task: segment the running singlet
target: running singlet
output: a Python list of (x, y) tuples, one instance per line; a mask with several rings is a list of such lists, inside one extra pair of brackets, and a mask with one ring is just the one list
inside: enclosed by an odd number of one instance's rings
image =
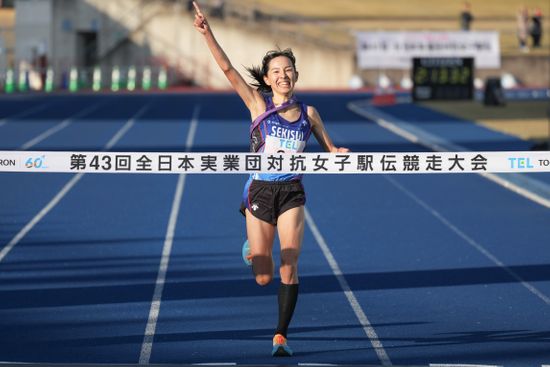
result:
[[(299, 153), (304, 151), (308, 140), (312, 131), (311, 125), (307, 113), (307, 107), (304, 103), (297, 101), (296, 103), (300, 106), (301, 112), (300, 117), (295, 122), (290, 122), (285, 119), (275, 112), (266, 117), (251, 134), (251, 152), (272, 153)], [(302, 175), (289, 173), (285, 174), (259, 173), (253, 173), (249, 180), (276, 181), (284, 181), (301, 180)], [(266, 111), (275, 107), (270, 96), (265, 97), (266, 105)]]

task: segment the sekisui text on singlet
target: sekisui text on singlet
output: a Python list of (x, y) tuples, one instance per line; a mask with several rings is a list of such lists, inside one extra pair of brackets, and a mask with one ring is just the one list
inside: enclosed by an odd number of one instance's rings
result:
[[(301, 102), (297, 102), (301, 111), (299, 119), (291, 123), (275, 112), (266, 117), (252, 134), (251, 139), (251, 151), (271, 154), (280, 153), (299, 153), (304, 151), (308, 140), (312, 130), (310, 122), (308, 118), (306, 105)], [(261, 173), (253, 173), (250, 178), (251, 180), (274, 181), (283, 181), (300, 180), (303, 176), (299, 174), (283, 174)], [(266, 97), (266, 111), (274, 107), (271, 97)]]

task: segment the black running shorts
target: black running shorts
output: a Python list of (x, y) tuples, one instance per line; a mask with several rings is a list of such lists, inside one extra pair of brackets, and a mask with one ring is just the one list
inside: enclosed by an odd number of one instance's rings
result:
[(240, 210), (244, 216), (247, 208), (251, 214), (260, 219), (275, 225), (279, 216), (286, 211), (293, 208), (305, 205), (306, 199), (303, 184), (299, 181), (265, 181), (253, 180), (249, 186), (248, 193), (246, 200), (242, 202)]

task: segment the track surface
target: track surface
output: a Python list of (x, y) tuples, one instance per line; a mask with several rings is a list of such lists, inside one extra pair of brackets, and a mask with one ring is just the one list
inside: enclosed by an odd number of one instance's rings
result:
[[(0, 183), (0, 361), (47, 363), (179, 363), (295, 364), (303, 363), (425, 365), (432, 363), (495, 364), (509, 366), (537, 366), (550, 363), (550, 211), (477, 175), (313, 175), (305, 178), (308, 218), (300, 264), (301, 293), (288, 338), (296, 356), (282, 360), (270, 357), (271, 339), (277, 316), (276, 293), (278, 280), (266, 288), (258, 287), (239, 257), (245, 234), (244, 220), (237, 211), (245, 177), (234, 175), (93, 175), (2, 173)], [(247, 151), (248, 113), (236, 96), (230, 94), (129, 95), (0, 97), (0, 150), (223, 151)], [(355, 151), (420, 151), (424, 150), (348, 110), (345, 103), (360, 98), (352, 94), (305, 94), (302, 99), (318, 108), (334, 141)], [(473, 149), (528, 149), (528, 143), (480, 129), (457, 130), (452, 117), (410, 105), (385, 109), (399, 117), (433, 124), (445, 120), (436, 130), (445, 137), (459, 136), (463, 144)], [(159, 295), (159, 267), (163, 258), (167, 269)], [(157, 317), (150, 312), (156, 288), (159, 308)], [(149, 349), (144, 342), (148, 322), (149, 330)], [(310, 151), (320, 150), (313, 138)], [(195, 114), (196, 131), (190, 128)]]

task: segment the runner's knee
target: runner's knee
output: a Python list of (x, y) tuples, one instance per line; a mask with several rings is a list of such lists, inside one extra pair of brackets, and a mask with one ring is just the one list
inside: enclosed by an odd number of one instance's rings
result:
[(269, 284), (272, 281), (273, 277), (272, 275), (266, 274), (259, 274), (255, 276), (255, 277), (257, 284), (261, 286), (265, 286)]
[(269, 255), (254, 255), (252, 260), (253, 264), (253, 271), (255, 275), (256, 282), (261, 286), (265, 286), (271, 282), (273, 278), (274, 266), (273, 258)]
[(288, 249), (283, 249), (281, 252), (281, 267), (296, 267), (298, 262), (299, 252), (297, 249), (290, 248)]

